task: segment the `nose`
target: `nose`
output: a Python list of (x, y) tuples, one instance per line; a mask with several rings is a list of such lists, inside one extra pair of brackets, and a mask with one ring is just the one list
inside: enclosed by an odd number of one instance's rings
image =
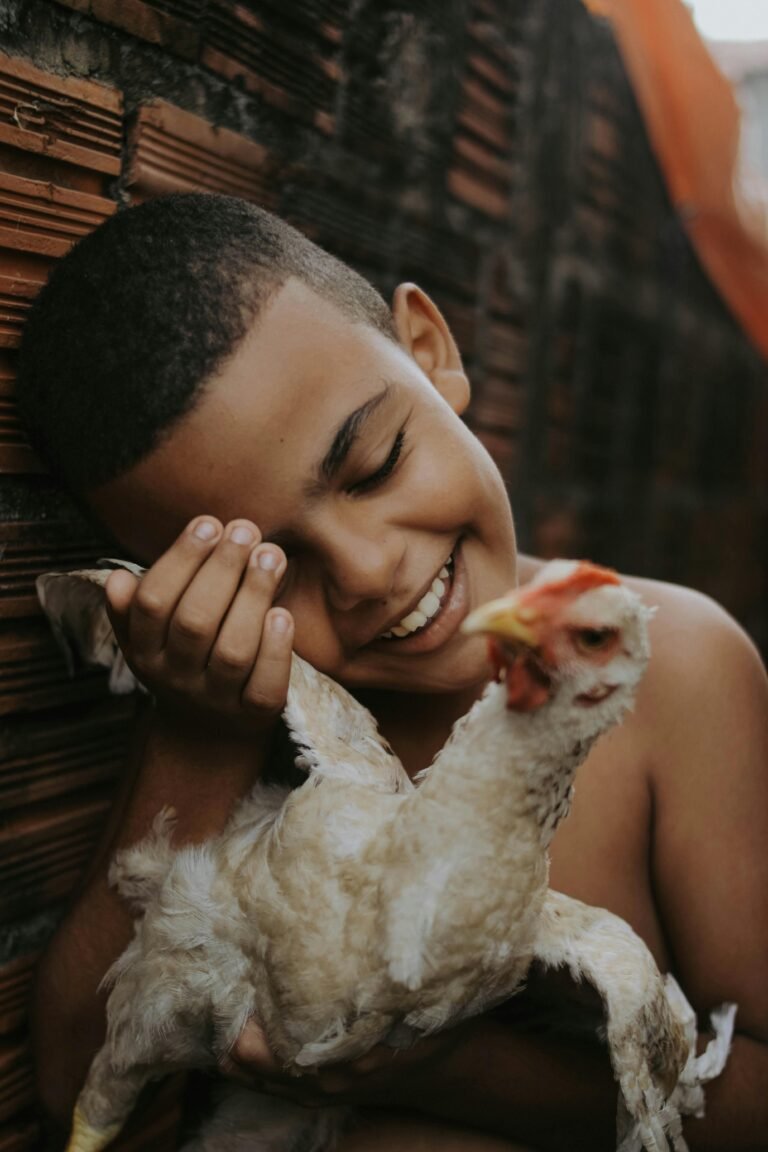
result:
[(366, 601), (385, 600), (395, 591), (397, 574), (403, 557), (402, 539), (395, 532), (381, 537), (365, 536), (356, 533), (340, 538), (337, 534), (326, 550), (326, 592), (329, 603), (337, 611), (349, 611)]

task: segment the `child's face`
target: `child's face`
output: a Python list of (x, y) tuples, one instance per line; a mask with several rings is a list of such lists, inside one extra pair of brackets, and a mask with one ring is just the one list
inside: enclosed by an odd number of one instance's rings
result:
[[(458, 417), (468, 400), (468, 388), (452, 339), (434, 306), (412, 285), (397, 290), (394, 312), (402, 347), (366, 325), (351, 323), (339, 310), (294, 280), (281, 289), (246, 339), (205, 391), (203, 398), (164, 443), (131, 471), (92, 494), (93, 505), (124, 545), (145, 564), (156, 560), (193, 517), (206, 513), (223, 521), (246, 517), (287, 553), (288, 565), (276, 601), (295, 616), (295, 649), (316, 666), (349, 686), (424, 691), (467, 688), (487, 676), (485, 644), (461, 634), (458, 625), (471, 608), (511, 587), (516, 582), (516, 553), (512, 517), (500, 475), (484, 449)], [(438, 610), (426, 626), (402, 639), (381, 637), (416, 608), (446, 564), (451, 572)]]

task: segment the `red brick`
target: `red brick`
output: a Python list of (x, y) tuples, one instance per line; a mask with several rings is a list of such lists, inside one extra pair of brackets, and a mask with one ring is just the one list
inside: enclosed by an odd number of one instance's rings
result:
[(134, 200), (139, 201), (153, 195), (174, 191), (202, 190), (239, 196), (269, 208), (276, 208), (279, 185), (277, 159), (259, 143), (224, 128), (216, 128), (205, 120), (159, 100), (141, 108), (130, 134), (128, 183)]

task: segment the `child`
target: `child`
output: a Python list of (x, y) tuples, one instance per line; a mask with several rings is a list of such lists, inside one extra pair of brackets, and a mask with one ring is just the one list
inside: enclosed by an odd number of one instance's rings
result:
[[(88, 1063), (102, 1040), (104, 998), (97, 983), (131, 936), (131, 915), (106, 885), (106, 866), (117, 846), (140, 839), (163, 804), (177, 808), (179, 843), (214, 835), (267, 761), (285, 694), (291, 648), (346, 685), (370, 707), (411, 774), (425, 766), (490, 676), (482, 646), (457, 630), (468, 610), (535, 572), (536, 562), (516, 555), (512, 516), (500, 475), (460, 418), (470, 391), (454, 341), (435, 305), (413, 284), (398, 287), (391, 312), (367, 283), (282, 223), (253, 206), (228, 198), (194, 195), (153, 201), (112, 218), (64, 259), (36, 305), (24, 340), (19, 401), (33, 441), (50, 465), (112, 533), (123, 553), (152, 568), (141, 584), (121, 571), (107, 585), (114, 625), (132, 667), (157, 697), (136, 768), (126, 780), (92, 874), (49, 948), (38, 978), (37, 1047), (41, 1095), (49, 1112), (65, 1126)], [(768, 718), (766, 678), (750, 641), (716, 605), (695, 593), (646, 581), (632, 581), (659, 610), (652, 627), (654, 655), (633, 716), (600, 744), (580, 771), (574, 809), (554, 839), (551, 886), (622, 915), (644, 937), (662, 969), (672, 969), (701, 1016), (725, 999), (738, 1002), (737, 1034), (726, 1072), (709, 1088), (707, 1117), (685, 1124), (692, 1149), (768, 1148)], [(274, 1066), (255, 1021), (247, 1027), (225, 1072), (308, 1102), (348, 1099), (372, 1109), (344, 1149), (464, 1149), (606, 1149), (614, 1147), (615, 1088), (602, 1048), (526, 1029), (523, 1010), (510, 1018), (480, 1018), (398, 1055), (379, 1049), (352, 1065), (289, 1083)]]

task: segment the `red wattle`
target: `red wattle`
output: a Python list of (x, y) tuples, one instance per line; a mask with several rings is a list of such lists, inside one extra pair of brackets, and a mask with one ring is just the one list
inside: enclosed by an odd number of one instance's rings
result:
[(508, 708), (522, 712), (534, 711), (547, 703), (550, 697), (551, 681), (539, 664), (526, 653), (518, 656), (513, 663), (507, 665), (506, 677), (507, 699)]

